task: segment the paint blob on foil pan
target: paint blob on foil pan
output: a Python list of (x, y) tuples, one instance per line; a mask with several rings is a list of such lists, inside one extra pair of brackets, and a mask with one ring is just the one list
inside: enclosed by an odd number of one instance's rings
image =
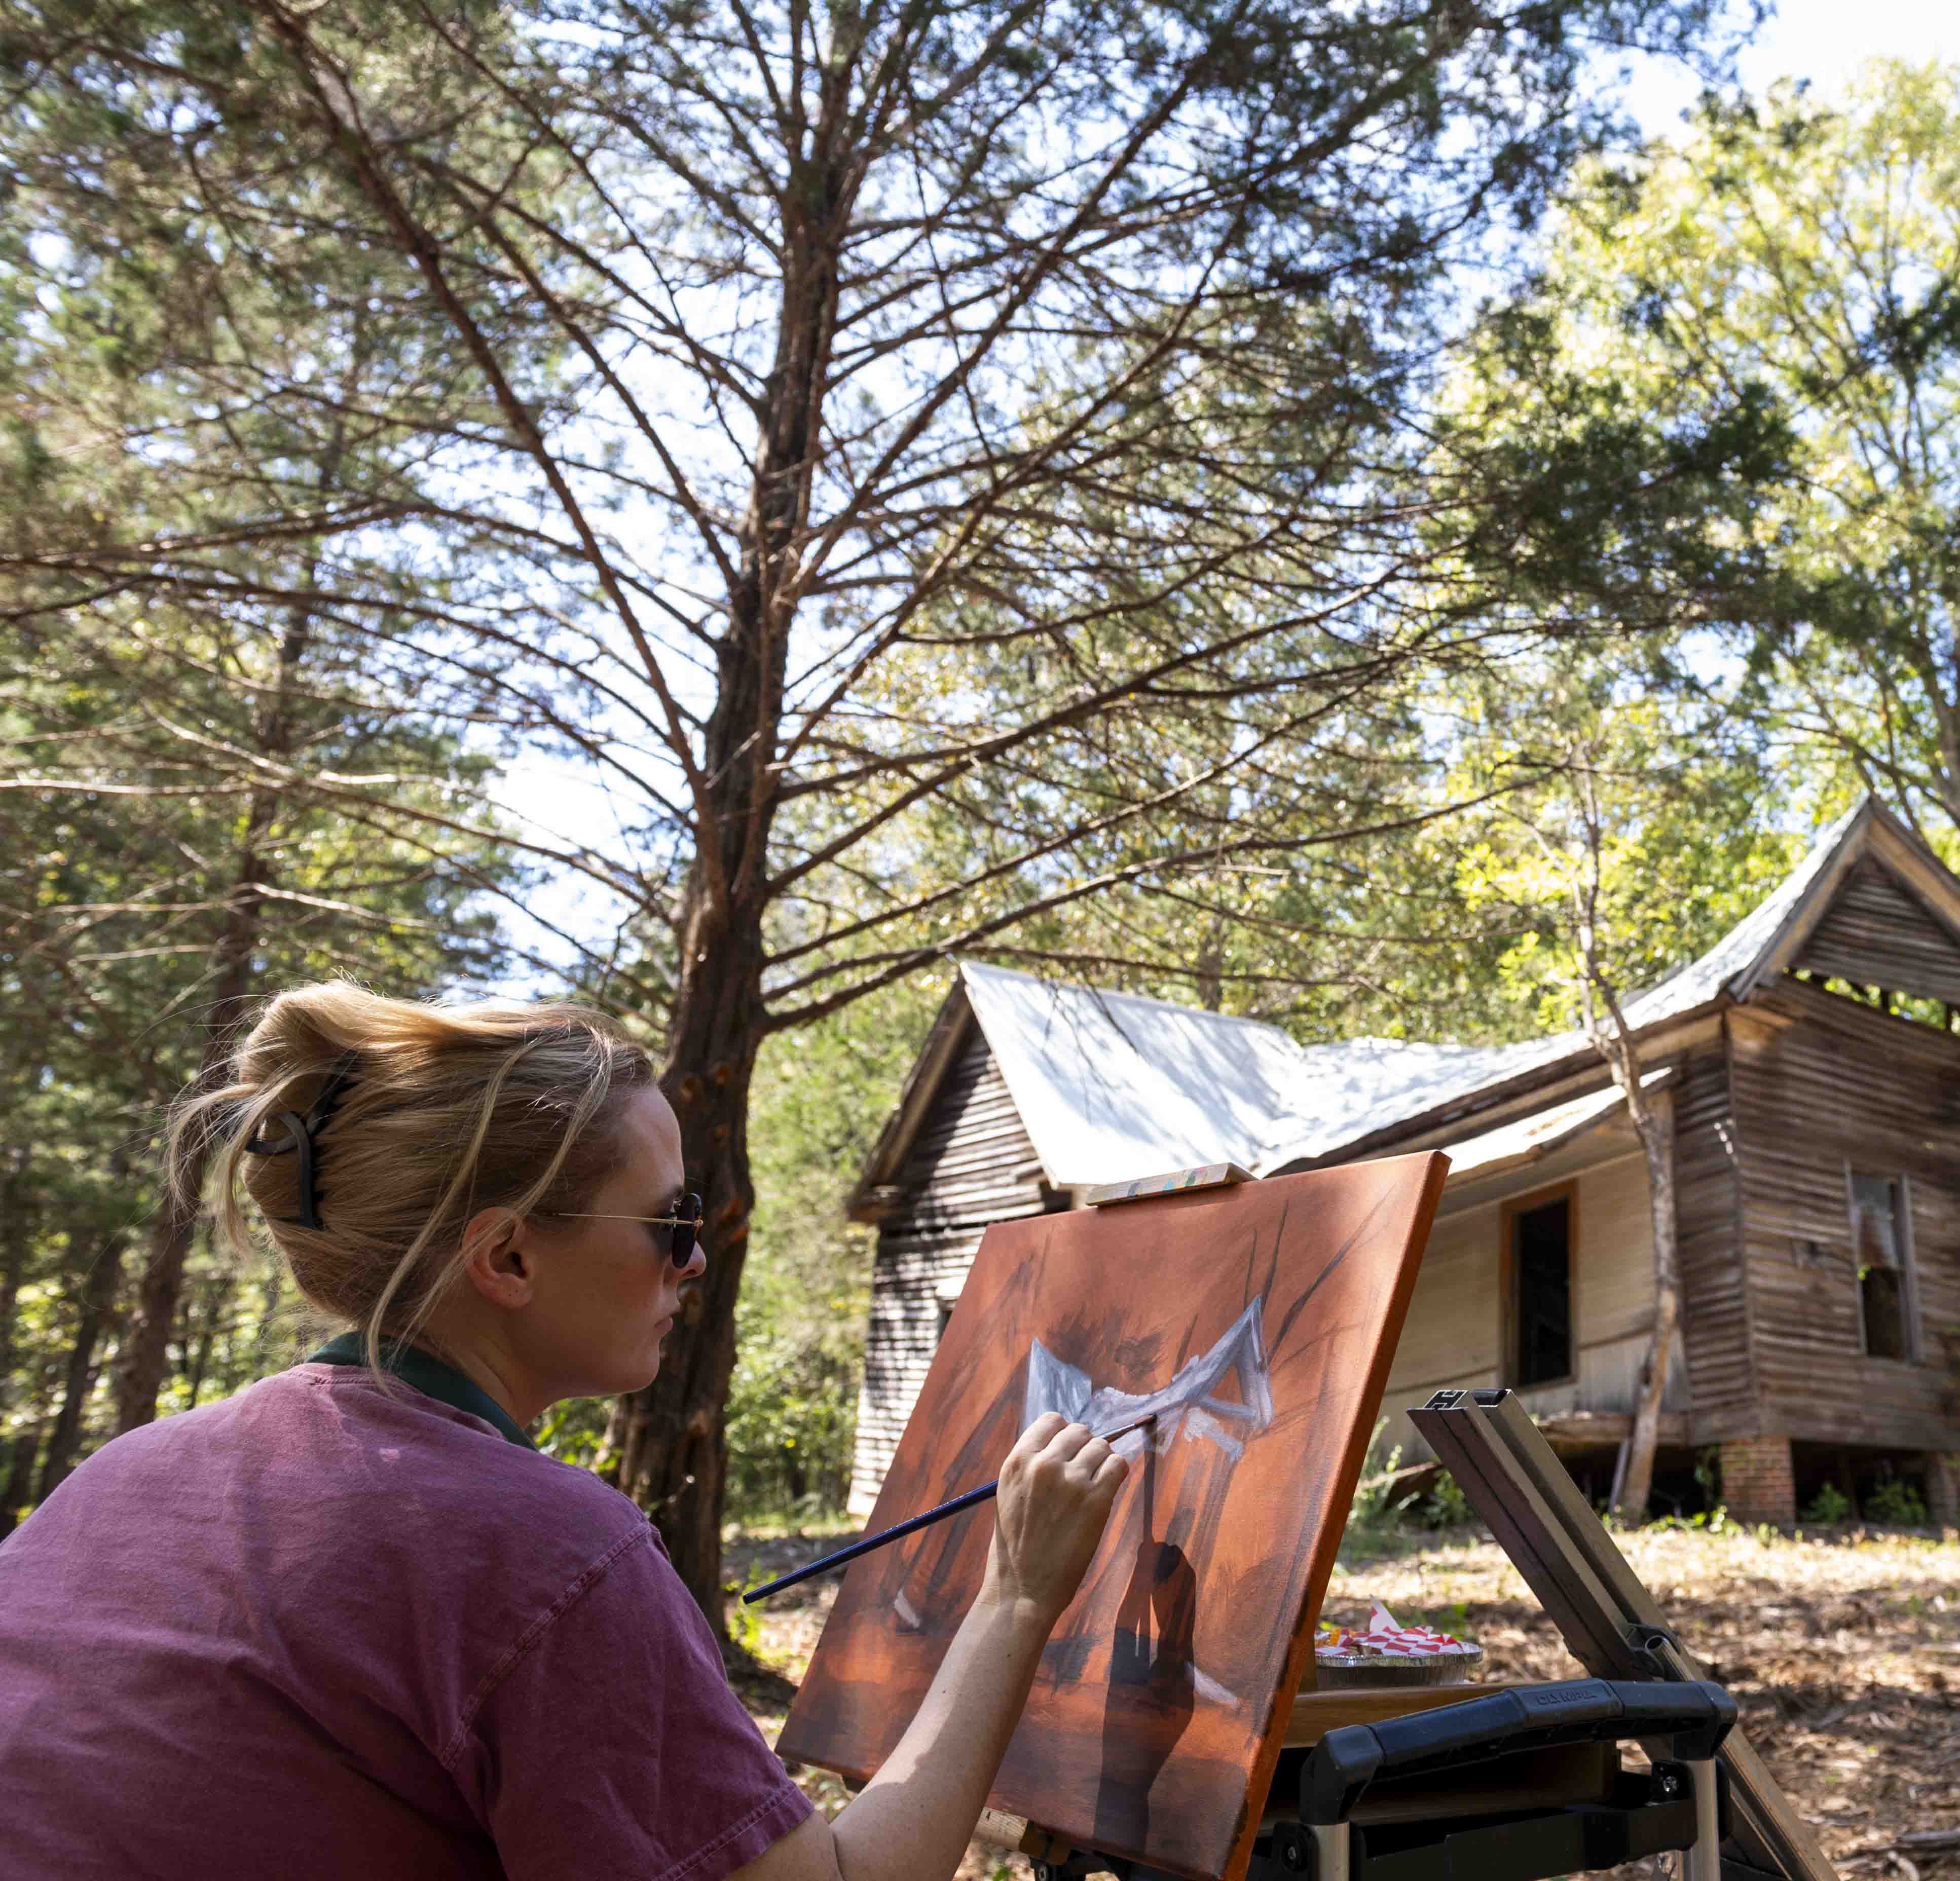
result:
[(1484, 1657), (1480, 1647), (1433, 1628), (1400, 1625), (1386, 1609), (1376, 1603), (1367, 1628), (1352, 1630), (1322, 1625), (1316, 1638), (1316, 1670), (1318, 1689), (1424, 1686), (1463, 1683)]

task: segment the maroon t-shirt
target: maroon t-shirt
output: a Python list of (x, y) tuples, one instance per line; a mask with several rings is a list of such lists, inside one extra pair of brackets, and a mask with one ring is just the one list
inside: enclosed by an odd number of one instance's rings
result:
[(0, 1549), (0, 1868), (8, 1877), (303, 1878), (577, 1877), (589, 1881), (723, 1881), (811, 1813), (728, 1687), (711, 1635), (639, 1510), (595, 1478), (510, 1441), (482, 1419), (356, 1369), (309, 1362), (221, 1403), (119, 1437), (88, 1460)]

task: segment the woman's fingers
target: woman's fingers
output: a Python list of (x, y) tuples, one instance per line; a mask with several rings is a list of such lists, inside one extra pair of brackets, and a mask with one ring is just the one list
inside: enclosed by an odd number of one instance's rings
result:
[(1112, 1498), (1129, 1473), (1129, 1461), (1112, 1450), (1102, 1460), (1096, 1472), (1093, 1482), (1096, 1489)]
[(1007, 1463), (1029, 1460), (1042, 1453), (1057, 1433), (1068, 1428), (1068, 1420), (1058, 1412), (1050, 1411), (1039, 1416), (1021, 1434), (1010, 1452)]
[(1001, 1590), (1033, 1601), (1052, 1618), (1071, 1600), (1099, 1540), (1118, 1490), (1128, 1474), (1128, 1463), (1084, 1425), (1065, 1423), (1052, 1414), (1030, 1425), (1003, 1465), (991, 1571)]
[(1093, 1480), (1100, 1466), (1113, 1453), (1104, 1438), (1090, 1434), (1084, 1442), (1074, 1452), (1070, 1459), (1070, 1466), (1087, 1481)]
[(1087, 1426), (1079, 1423), (1068, 1423), (1050, 1438), (1042, 1452), (1044, 1457), (1065, 1463), (1079, 1456), (1089, 1445), (1101, 1442)]

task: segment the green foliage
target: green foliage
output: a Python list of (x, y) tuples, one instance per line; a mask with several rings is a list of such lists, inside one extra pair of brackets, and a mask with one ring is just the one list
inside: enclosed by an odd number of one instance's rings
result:
[(1834, 103), (1787, 84), (1759, 100), (1709, 101), (1687, 132), (1627, 161), (1582, 165), (1554, 218), (1535, 291), (1488, 321), (1452, 417), (1465, 453), (1514, 490), (1472, 553), (1490, 557), (1494, 581), (1558, 601), (1575, 621), (1645, 621), (1668, 639), (1705, 629), (1702, 649), (1676, 663), (1672, 682), (1756, 723), (1800, 761), (1813, 816), (1826, 817), (1875, 789), (1951, 856), (1960, 845), (1960, 773), (1955, 771), (1956, 517), (1960, 510), (1960, 68), (1888, 62), (1867, 66)]
[(1887, 1474), (1865, 1499), (1863, 1511), (1867, 1518), (1881, 1523), (1901, 1526), (1923, 1527), (1930, 1519), (1923, 1498), (1911, 1485), (1895, 1476)]
[(1802, 1512), (1803, 1520), (1825, 1526), (1841, 1524), (1850, 1517), (1853, 1505), (1846, 1494), (1834, 1483), (1826, 1482)]
[(1402, 1452), (1400, 1445), (1393, 1446), (1384, 1454), (1378, 1454), (1379, 1440), (1387, 1424), (1386, 1418), (1378, 1419), (1371, 1436), (1364, 1472), (1351, 1498), (1347, 1525), (1348, 1533), (1373, 1534), (1393, 1524), (1395, 1512), (1388, 1503), (1391, 1486), (1401, 1465)]
[[(264, 49), (236, 11), (113, 5), (87, 10), (98, 41), (78, 66), (32, 40), (37, 25), (61, 41), (80, 17), (62, 5), (10, 24), (9, 59), (34, 65), (38, 82), (14, 91), (0, 141), (8, 203), (0, 262), (0, 755), (18, 787), (0, 793), (0, 995), (10, 1018), (1, 1053), (0, 1447), (33, 1456), (75, 1386), (81, 1454), (113, 1428), (108, 1384), (136, 1327), (132, 1282), (150, 1252), (160, 1199), (153, 1145), (162, 1107), (199, 1072), (211, 1034), (267, 990), (338, 972), (411, 995), (481, 983), (509, 965), (490, 897), (521, 882), (498, 817), (457, 813), (493, 780), (496, 748), (472, 726), (481, 682), (412, 631), (455, 596), (456, 545), (435, 514), (412, 542), (373, 525), (427, 504), (426, 400), (455, 390), (413, 271), (372, 244), (321, 242), (307, 232), (321, 199), (302, 183), (280, 214), (227, 215), (289, 160), (307, 161), (265, 91)], [(311, 1329), (275, 1266), (221, 1260), (199, 1237), (164, 1311), (164, 1412), (209, 1400), (300, 1355)], [(186, 104), (194, 69), (238, 108), (202, 119)], [(110, 78), (122, 52), (160, 52)], [(303, 399), (274, 396), (274, 382), (310, 386)]]
[(1458, 892), (1492, 935), (1482, 1006), (1491, 1028), (1546, 1033), (1609, 1017), (1602, 1004), (1608, 993), (1623, 999), (1655, 983), (1717, 940), (1785, 875), (1801, 843), (1775, 827), (1780, 784), (1768, 755), (1750, 732), (1700, 702), (1653, 684), (1640, 650), (1578, 643), (1538, 657), (1519, 656), (1464, 707), (1460, 763), (1466, 790), (1512, 786), (1452, 825), (1446, 837)]
[(1466, 1526), (1475, 1518), (1468, 1498), (1452, 1476), (1446, 1471), (1438, 1479), (1433, 1489), (1423, 1501), (1421, 1517), (1425, 1526), (1433, 1530), (1451, 1530)]
[(842, 1510), (848, 1486), (875, 1234), (845, 1219), (844, 1206), (929, 1023), (940, 988), (918, 982), (876, 996), (815, 1026), (775, 1035), (764, 1048), (754, 1085), (752, 1130), (757, 1205), (737, 1322), (737, 1356), (728, 1410), (730, 1511), (739, 1518), (788, 1516), (810, 1519)]
[[(1424, 1029), (1439, 1006), (1462, 1036), (1509, 1036), (1571, 1018), (1577, 987), (1554, 907), (1570, 886), (1534, 846), (1552, 810), (1416, 834), (1444, 800), (1544, 784), (1583, 739), (1616, 775), (1689, 777), (1662, 799), (1635, 791), (1608, 831), (1615, 974), (1635, 984), (1689, 952), (1780, 863), (1756, 754), (1671, 703), (1647, 707), (1637, 669), (1510, 662), (1503, 636), (1730, 624), (1730, 597), (1780, 579), (1835, 598), (1827, 634), (1860, 724), (1890, 723), (1850, 629), (1905, 619), (1884, 545), (1829, 589), (1811, 524), (1763, 509), (1814, 431), (1768, 372), (1728, 401), (1676, 396), (1669, 364), (1589, 376), (1546, 308), (1491, 323), (1483, 375), (1440, 431), (1413, 424), (1449, 256), (1497, 203), (1527, 223), (1572, 157), (1602, 134), (1587, 63), (1600, 37), (1702, 49), (1720, 9), (1701, 0), (1560, 0), (1519, 24), (1394, 5), (1061, 10), (1038, 31), (1013, 11), (770, 16), (752, 65), (724, 6), (451, 10), (312, 9), (283, 37), (262, 9), (52, 1), (9, 29), (18, 86), (0, 138), (10, 215), (0, 230), (1, 739), (24, 788), (0, 808), (0, 991), (11, 1015), (0, 1149), (18, 1151), (0, 1431), (37, 1433), (104, 1257), (136, 1257), (155, 1187), (128, 1141), (197, 1064), (199, 1004), (228, 961), (259, 990), (334, 970), (418, 991), (498, 971), (507, 939), (482, 898), (520, 888), (510, 829), (485, 805), (498, 724), (579, 752), (619, 794), (617, 847), (555, 851), (642, 909), (636, 958), (603, 960), (587, 984), (657, 1031), (702, 883), (746, 882), (771, 959), (752, 984), (692, 961), (700, 1010), (740, 1007), (765, 1032), (748, 1123), (756, 1193), (727, 1434), (735, 1506), (746, 1513), (833, 1508), (844, 1493), (871, 1241), (838, 1212), (925, 1025), (950, 948), (1285, 1020), (1312, 1037)], [(275, 1273), (233, 1274), (198, 1247), (179, 1303), (166, 1407), (194, 1402), (291, 1353), (301, 1330)], [(1110, 170), (1021, 129), (1028, 102), (1139, 135)], [(546, 1441), (568, 1460), (603, 1458), (606, 1416), (589, 1405), (555, 1416)], [(1945, 356), (1931, 317), (1883, 329), (1885, 372)], [(632, 186), (604, 199), (567, 170), (568, 150)], [(1911, 504), (1885, 539), (1939, 546)], [(948, 337), (949, 306), (999, 311)]]
[(1710, 1509), (1685, 1516), (1672, 1514), (1655, 1518), (1640, 1525), (1649, 1532), (1678, 1531), (1719, 1536), (1739, 1535), (1745, 1531), (1729, 1517), (1725, 1505), (1719, 1504)]
[[(759, 1657), (762, 1638), (762, 1609), (760, 1603), (749, 1605), (737, 1599), (728, 1603), (730, 1638), (738, 1649), (752, 1660)], [(763, 1584), (768, 1578), (759, 1563), (752, 1563), (740, 1592), (746, 1593)]]

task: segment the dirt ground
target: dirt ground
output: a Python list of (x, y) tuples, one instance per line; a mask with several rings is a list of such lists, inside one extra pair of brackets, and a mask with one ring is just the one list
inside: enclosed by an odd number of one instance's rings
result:
[[(1849, 1873), (1911, 1881), (1960, 1881), (1960, 1538), (1858, 1532), (1819, 1537), (1648, 1530), (1620, 1538), (1631, 1562), (1689, 1644), (1737, 1696), (1748, 1733), (1836, 1864)], [(1382, 1600), (1401, 1620), (1426, 1619), (1481, 1644), (1488, 1678), (1552, 1679), (1583, 1676), (1513, 1568), (1491, 1541), (1472, 1538), (1344, 1558), (1328, 1589), (1325, 1617), (1340, 1622), (1365, 1619), (1371, 1600)], [(745, 1682), (743, 1696), (772, 1742), (818, 1637), (835, 1590), (828, 1577), (765, 1603), (749, 1643), (769, 1675)], [(732, 1539), (728, 1553), (732, 1578), (768, 1578), (850, 1539), (847, 1532)], [(972, 1876), (1026, 1873), (1026, 1864), (976, 1847), (962, 1873)], [(803, 1770), (798, 1779), (822, 1806), (841, 1805), (842, 1787), (824, 1772)]]

